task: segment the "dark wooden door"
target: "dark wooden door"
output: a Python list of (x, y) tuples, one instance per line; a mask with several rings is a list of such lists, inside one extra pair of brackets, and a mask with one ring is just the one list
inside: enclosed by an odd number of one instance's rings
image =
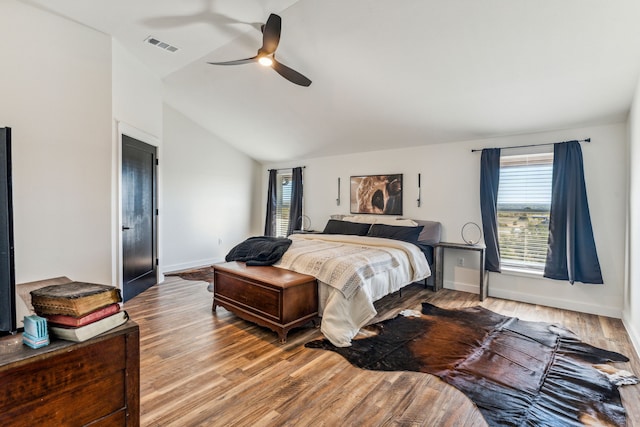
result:
[(157, 216), (156, 193), (156, 147), (150, 145), (126, 135), (122, 135), (122, 228), (123, 280), (123, 299), (127, 301), (155, 284), (157, 280)]

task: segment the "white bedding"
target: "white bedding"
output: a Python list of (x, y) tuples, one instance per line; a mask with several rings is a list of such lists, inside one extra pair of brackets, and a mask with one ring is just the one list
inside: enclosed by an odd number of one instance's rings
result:
[[(415, 245), (397, 240), (359, 236), (312, 234), (296, 234), (289, 236), (293, 244), (275, 266), (311, 275), (319, 279), (319, 312), (322, 317), (321, 330), (325, 337), (338, 347), (350, 346), (352, 339), (360, 329), (377, 314), (373, 302), (411, 283), (427, 278), (431, 274), (428, 263), (421, 250)], [(369, 258), (375, 260), (375, 268), (365, 268), (358, 260)], [(334, 282), (328, 284), (321, 279)], [(354, 281), (359, 282), (354, 287)]]

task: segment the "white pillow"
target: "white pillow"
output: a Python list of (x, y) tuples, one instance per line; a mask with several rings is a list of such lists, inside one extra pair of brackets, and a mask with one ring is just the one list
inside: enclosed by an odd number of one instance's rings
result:
[(396, 218), (395, 221), (390, 218), (384, 218), (382, 217), (377, 220), (376, 224), (382, 224), (400, 226), (416, 226), (419, 224), (418, 223), (410, 219), (408, 219)]
[(374, 218), (369, 218), (368, 216), (364, 215), (351, 216), (347, 215), (348, 216), (343, 216), (341, 219), (345, 221), (360, 223), (373, 223)]
[(360, 223), (379, 224), (401, 226), (416, 226), (419, 224), (413, 220), (407, 219), (403, 219), (396, 217), (389, 216), (367, 215), (355, 215), (353, 216), (346, 216), (342, 218), (345, 221)]

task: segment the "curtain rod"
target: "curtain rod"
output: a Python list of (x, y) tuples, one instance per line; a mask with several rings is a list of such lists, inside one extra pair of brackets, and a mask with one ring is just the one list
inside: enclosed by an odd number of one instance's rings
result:
[[(521, 148), (539, 146), (552, 145), (557, 143), (542, 143), (540, 144), (532, 144), (515, 146), (505, 147), (501, 147), (501, 149), (508, 149)], [(586, 138), (582, 140), (578, 140), (577, 142), (591, 142), (591, 138)], [(482, 149), (472, 149), (471, 152), (477, 152), (482, 151)], [(559, 143), (572, 142), (570, 141), (564, 141), (562, 142), (557, 142)]]
[[(287, 170), (291, 170), (295, 167), (291, 167), (289, 168), (272, 169), (268, 169), (268, 171), (274, 170), (278, 171)], [(307, 167), (305, 166), (301, 166), (302, 169), (304, 169)]]

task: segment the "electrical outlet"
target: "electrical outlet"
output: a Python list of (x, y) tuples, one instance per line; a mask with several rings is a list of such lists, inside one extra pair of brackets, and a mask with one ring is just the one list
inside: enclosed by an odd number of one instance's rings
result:
[(462, 257), (458, 257), (457, 260), (457, 266), (462, 267), (464, 267), (464, 258)]

